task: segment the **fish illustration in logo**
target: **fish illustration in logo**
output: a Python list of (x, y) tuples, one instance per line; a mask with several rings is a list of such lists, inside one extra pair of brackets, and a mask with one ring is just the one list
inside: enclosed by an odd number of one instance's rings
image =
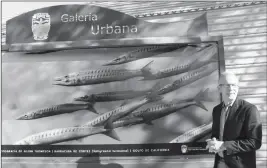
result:
[(181, 151), (182, 153), (186, 153), (188, 148), (187, 145), (182, 145), (181, 147)]
[(48, 39), (48, 35), (50, 30), (51, 22), (50, 15), (47, 13), (37, 13), (32, 16), (32, 28), (33, 36), (34, 40), (38, 40), (39, 41)]

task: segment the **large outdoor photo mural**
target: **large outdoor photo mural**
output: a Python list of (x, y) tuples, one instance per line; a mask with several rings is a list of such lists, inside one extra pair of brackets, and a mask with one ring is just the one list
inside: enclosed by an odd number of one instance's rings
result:
[[(30, 62), (22, 61), (8, 61), (3, 63), (3, 97), (3, 113), (2, 117), (3, 123), (3, 133), (3, 139), (2, 144), (31, 145), (48, 144), (131, 144), (189, 142), (197, 140), (201, 135), (211, 129), (211, 113), (213, 106), (220, 101), (219, 97), (216, 93), (219, 65), (217, 47), (217, 43), (200, 43), (198, 44), (181, 44), (120, 48), (87, 49), (81, 52), (77, 51), (60, 52), (54, 53), (55, 56), (62, 55), (71, 55), (75, 53), (77, 57), (81, 55), (90, 55), (83, 60), (57, 61), (34, 61)], [(196, 127), (198, 131), (190, 134)], [(153, 138), (148, 138), (151, 134)]]

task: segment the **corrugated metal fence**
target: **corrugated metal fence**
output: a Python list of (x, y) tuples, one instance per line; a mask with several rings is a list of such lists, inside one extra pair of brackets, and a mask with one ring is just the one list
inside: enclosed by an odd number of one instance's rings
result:
[[(257, 153), (258, 167), (266, 167), (266, 162), (267, 154), (266, 147), (267, 109), (266, 96), (267, 98), (266, 90), (266, 69), (267, 65), (266, 44), (267, 39), (266, 22), (266, 3), (260, 4), (261, 3), (248, 5), (224, 8), (223, 7), (211, 10), (207, 10), (208, 23), (209, 27), (209, 35), (213, 36), (220, 35), (224, 35), (224, 44), (226, 65), (226, 69), (235, 73), (240, 77), (240, 91), (239, 93), (240, 97), (256, 105), (260, 112), (263, 125), (263, 143), (261, 148)], [(156, 21), (179, 20), (186, 18), (187, 19), (198, 16), (201, 12), (187, 12), (185, 13), (159, 16), (155, 17), (144, 17), (145, 20)], [(209, 8), (210, 3), (207, 3), (206, 8)], [(228, 4), (222, 4), (227, 6), (231, 3), (229, 1)], [(194, 11), (195, 8), (191, 7), (191, 11)], [(200, 4), (198, 4), (195, 9), (197, 9)]]

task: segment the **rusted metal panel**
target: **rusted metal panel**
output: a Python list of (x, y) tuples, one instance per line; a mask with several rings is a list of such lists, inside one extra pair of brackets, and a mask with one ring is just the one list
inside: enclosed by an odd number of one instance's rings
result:
[(240, 29), (240, 27), (247, 28), (253, 27), (257, 26), (257, 27), (261, 26), (265, 26), (266, 24), (266, 20), (264, 19), (260, 20), (252, 21), (242, 20), (242, 22), (237, 22), (231, 23), (227, 22), (227, 23), (222, 25), (220, 24), (209, 25), (209, 31), (216, 31), (223, 30), (236, 29)]
[(253, 104), (258, 103), (265, 103), (266, 101), (266, 96), (262, 96), (264, 97), (256, 97), (252, 98), (254, 97), (246, 98), (245, 99), (245, 100)]
[(254, 67), (252, 63), (250, 66), (245, 67), (241, 67), (231, 66), (233, 67), (229, 66), (226, 66), (226, 69), (230, 72), (236, 73), (236, 74), (240, 76), (242, 75), (246, 75), (250, 74), (251, 75), (256, 75), (257, 77), (258, 73), (260, 76), (262, 72), (266, 72), (266, 64), (260, 65), (255, 66), (254, 64)]
[(265, 151), (267, 150), (267, 144), (266, 143), (262, 143), (262, 145), (260, 149), (260, 150)]
[(225, 55), (226, 59), (237, 58), (241, 58), (239, 59), (245, 58), (258, 57), (265, 56), (267, 53), (265, 49), (258, 49), (260, 50), (256, 50), (242, 51), (233, 51), (229, 52), (229, 51), (225, 53)]
[(250, 44), (256, 42), (254, 43), (265, 42), (267, 41), (267, 36), (266, 38), (267, 34), (266, 33), (262, 33), (262, 34), (243, 35), (239, 35), (235, 36), (224, 37), (224, 45), (231, 45), (235, 44), (239, 45), (244, 44), (248, 44), (248, 43)]
[[(189, 19), (194, 17), (205, 11), (209, 12), (208, 13), (207, 18), (208, 16), (209, 24), (213, 24), (213, 19), (222, 18), (227, 18), (236, 17), (238, 20), (238, 17), (242, 17), (251, 16), (246, 18), (246, 20), (250, 20), (257, 19), (254, 15), (264, 15), (266, 11), (266, 4), (262, 4), (260, 5), (250, 6), (246, 6), (234, 8), (222, 8), (214, 10), (209, 10), (209, 7), (203, 8), (203, 10), (199, 10), (198, 12), (189, 12), (191, 11), (185, 12), (187, 11), (179, 12), (177, 15), (175, 11), (170, 12), (173, 14), (169, 15), (164, 15), (164, 13), (156, 12), (154, 13), (160, 13), (157, 15), (150, 14), (144, 15), (145, 14), (140, 14), (140, 16), (144, 16), (143, 19), (152, 21), (158, 21), (163, 20), (167, 21), (174, 18), (180, 20), (185, 19)], [(220, 21), (215, 21), (214, 23), (220, 23)], [(222, 20), (221, 20), (223, 24), (227, 23)], [(147, 11), (146, 13), (152, 13)], [(194, 8), (197, 9), (199, 8)]]
[[(259, 111), (261, 111), (266, 112), (267, 110), (267, 105), (266, 104), (256, 103), (255, 102), (254, 106), (255, 104)], [(266, 94), (266, 96), (267, 96), (267, 95)]]
[(264, 12), (260, 13), (251, 14), (241, 15), (234, 16), (236, 15), (234, 15), (230, 17), (223, 17), (221, 16), (217, 18), (213, 18), (208, 21), (209, 25), (211, 24), (215, 25), (213, 24), (223, 24), (221, 23), (227, 24), (232, 23), (233, 25), (237, 22), (245, 22), (252, 21), (252, 22), (256, 20), (257, 21), (261, 21), (267, 18), (266, 14), (265, 16), (264, 13), (265, 12), (266, 12), (265, 10)]
[(230, 66), (241, 65), (252, 64), (267, 63), (267, 56), (266, 55), (264, 56), (258, 57), (254, 57), (239, 59), (241, 58), (232, 59), (234, 58), (230, 59), (226, 59), (225, 61), (226, 65)]
[(239, 84), (239, 87), (243, 87), (244, 88), (249, 86), (252, 87), (266, 87), (266, 81), (264, 80), (260, 81), (248, 81), (242, 82), (242, 80)]
[(260, 27), (247, 28), (235, 29), (235, 30), (215, 31), (209, 33), (209, 35), (214, 36), (222, 35), (223, 36), (230, 36), (241, 35), (254, 34), (261, 33), (265, 33), (267, 32), (266, 29), (267, 29), (266, 26), (258, 26)]
[(259, 149), (256, 153), (256, 158), (267, 158), (266, 150), (261, 150)]
[[(261, 118), (261, 122), (264, 124), (266, 124), (267, 122), (267, 112), (265, 111), (263, 112), (262, 110), (260, 113)], [(265, 151), (266, 149), (266, 145), (264, 149)]]
[(262, 143), (267, 143), (267, 136), (263, 136), (262, 139)]
[(239, 75), (239, 80), (241, 81), (245, 81), (260, 80), (266, 80), (266, 78), (267, 74), (264, 72), (260, 72), (262, 73), (258, 73), (257, 75), (251, 74), (249, 74), (245, 75), (247, 74), (241, 75)]
[(245, 95), (258, 94), (265, 94), (263, 93), (267, 94), (266, 89), (266, 87), (258, 88), (260, 87), (248, 87), (242, 88), (242, 86), (239, 90), (239, 94), (241, 95)]
[(267, 48), (267, 47), (266, 43), (259, 42), (259, 43), (248, 44), (236, 45), (226, 45), (224, 46), (225, 52), (232, 51), (238, 51), (242, 50), (240, 51), (252, 50), (263, 49)]

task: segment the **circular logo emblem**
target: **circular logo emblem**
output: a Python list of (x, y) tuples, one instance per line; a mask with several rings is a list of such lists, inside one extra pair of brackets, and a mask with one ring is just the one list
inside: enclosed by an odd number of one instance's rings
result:
[(181, 147), (181, 151), (182, 153), (186, 153), (187, 151), (187, 145), (182, 145)]

